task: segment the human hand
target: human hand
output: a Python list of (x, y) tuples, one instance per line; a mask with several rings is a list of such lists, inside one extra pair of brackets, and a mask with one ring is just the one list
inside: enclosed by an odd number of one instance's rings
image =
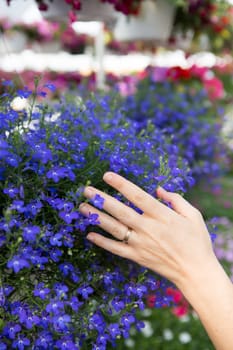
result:
[(160, 187), (157, 190), (157, 196), (162, 200), (171, 203), (173, 210), (121, 176), (111, 172), (107, 172), (103, 177), (104, 181), (114, 188), (118, 191), (131, 202), (143, 211), (141, 215), (131, 208), (107, 194), (92, 187), (86, 187), (83, 194), (89, 199), (94, 198), (97, 193), (104, 199), (104, 204), (103, 208), (105, 213), (86, 203), (80, 204), (80, 210), (83, 215), (87, 216), (91, 213), (95, 213), (99, 215), (100, 227), (111, 234), (115, 239), (108, 238), (94, 232), (90, 232), (87, 237), (91, 241), (97, 245), (109, 251), (122, 257), (127, 258), (162, 275), (170, 280), (182, 289), (182, 286), (193, 272), (201, 269), (203, 265), (210, 259), (215, 258), (212, 248), (211, 240), (207, 229), (203, 219), (199, 211), (186, 201), (183, 197), (178, 194), (168, 192)]

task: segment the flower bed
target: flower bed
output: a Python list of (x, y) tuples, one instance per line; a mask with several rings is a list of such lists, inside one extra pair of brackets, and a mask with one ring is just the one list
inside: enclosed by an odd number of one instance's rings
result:
[(0, 244), (1, 248), (0, 266), (0, 303), (1, 313), (0, 326), (0, 348), (34, 349), (105, 349), (108, 343), (113, 343), (121, 336), (127, 338), (132, 324), (139, 328), (143, 325), (137, 320), (135, 310), (144, 307), (144, 297), (152, 290), (157, 290), (159, 303), (163, 304), (167, 297), (163, 291), (167, 288), (168, 282), (123, 259), (119, 259), (91, 245), (85, 238), (88, 228), (96, 225), (98, 219), (94, 214), (85, 219), (78, 211), (78, 205), (83, 199), (82, 193), (83, 187), (89, 183), (117, 196), (102, 182), (102, 175), (109, 169), (125, 175), (153, 195), (157, 185), (162, 184), (171, 190), (182, 192), (192, 181), (186, 160), (180, 159), (178, 151), (164, 137), (159, 130), (154, 128), (153, 137), (146, 130), (139, 135), (133, 124), (126, 121), (117, 104), (107, 96), (95, 100), (90, 98), (84, 104), (76, 98), (71, 102), (64, 101), (56, 106), (39, 105), (36, 97), (43, 97), (48, 90), (55, 90), (51, 84), (47, 84), (41, 88), (38, 85), (33, 93), (27, 88), (17, 91), (18, 97), (31, 99), (29, 107), (18, 112), (12, 109), (10, 102), (16, 94), (12, 93), (12, 83), (5, 81), (5, 92), (2, 96), (0, 116), (1, 130), (0, 144), (1, 164), (0, 168), (1, 190)]
[[(145, 127), (148, 122), (154, 124), (165, 135), (169, 138), (174, 147), (179, 147), (180, 155), (189, 161), (193, 176), (197, 179), (207, 176), (210, 178), (220, 174), (219, 160), (225, 156), (223, 144), (220, 135), (220, 130), (222, 122), (223, 110), (221, 107), (221, 102), (215, 103), (216, 99), (223, 96), (223, 89), (220, 81), (213, 77), (209, 81), (204, 79), (196, 66), (189, 69), (182, 69), (178, 67), (170, 68), (149, 68), (141, 80), (136, 83), (134, 81), (133, 87), (123, 103), (126, 115), (136, 122), (139, 131)], [(220, 90), (217, 90), (216, 83), (221, 86)], [(200, 69), (204, 75), (205, 69)], [(130, 87), (130, 80), (128, 84)]]
[[(216, 78), (211, 70), (194, 66), (188, 69), (183, 69), (179, 67), (168, 68), (156, 67), (150, 67), (142, 74), (124, 77), (117, 77), (113, 75), (107, 75), (107, 83), (113, 90), (117, 86), (123, 98), (118, 100), (119, 108), (123, 108), (125, 117), (136, 122), (138, 132), (150, 122), (161, 130), (165, 136), (169, 138), (174, 147), (178, 147), (179, 155), (188, 160), (193, 176), (198, 180), (204, 177), (212, 178), (220, 174), (222, 169), (225, 165), (223, 161), (225, 154), (224, 148), (220, 133), (224, 111), (222, 105), (225, 100), (224, 89), (221, 80)], [(44, 81), (49, 80), (56, 84), (58, 88), (57, 92), (53, 92), (53, 96), (58, 97), (72, 88), (72, 94), (77, 94), (77, 86), (79, 86), (78, 94), (86, 94), (88, 90), (95, 90), (95, 74), (83, 78), (79, 73), (62, 73), (48, 72), (43, 77)], [(22, 76), (24, 81), (30, 83), (29, 87), (32, 88), (34, 72), (24, 72)], [(10, 79), (13, 74), (0, 72), (4, 78)]]

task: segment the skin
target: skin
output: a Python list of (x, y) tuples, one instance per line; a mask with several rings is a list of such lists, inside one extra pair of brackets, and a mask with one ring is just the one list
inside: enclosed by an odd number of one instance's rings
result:
[[(221, 350), (233, 350), (233, 285), (215, 256), (207, 228), (200, 212), (178, 194), (169, 192), (160, 187), (157, 190), (157, 196), (161, 201), (156, 199), (132, 183), (121, 176), (111, 172), (106, 172), (103, 178), (106, 183), (114, 188), (143, 211), (142, 215), (112, 197), (93, 187), (86, 187), (84, 191), (85, 198), (92, 199), (97, 194), (104, 198), (104, 213), (85, 202), (80, 205), (80, 211), (87, 216), (91, 213), (99, 214), (100, 227), (111, 234), (114, 239), (104, 237), (94, 232), (90, 232), (87, 237), (90, 241), (114, 254), (127, 258), (162, 275), (174, 283), (182, 292), (198, 314), (216, 349)], [(128, 244), (122, 241), (126, 236), (129, 227), (130, 233)], [(163, 204), (162, 201), (170, 202), (172, 209)]]

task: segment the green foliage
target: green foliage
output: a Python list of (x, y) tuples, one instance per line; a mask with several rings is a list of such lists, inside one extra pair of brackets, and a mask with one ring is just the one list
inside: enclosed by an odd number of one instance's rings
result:
[(131, 331), (131, 335), (129, 339), (119, 341), (117, 345), (117, 350), (129, 349), (140, 350), (214, 350), (214, 348), (209, 339), (209, 338), (195, 313), (191, 313), (178, 319), (175, 315), (173, 315), (170, 308), (165, 309), (147, 309), (141, 312), (140, 318), (145, 322), (146, 327), (141, 332), (137, 332), (134, 328)]
[(206, 219), (209, 219), (215, 217), (226, 217), (233, 222), (233, 179), (231, 175), (229, 176), (225, 176), (217, 180), (217, 182), (208, 185), (207, 181), (204, 181), (197, 185), (186, 195), (186, 199), (187, 199), (195, 206), (200, 210)]

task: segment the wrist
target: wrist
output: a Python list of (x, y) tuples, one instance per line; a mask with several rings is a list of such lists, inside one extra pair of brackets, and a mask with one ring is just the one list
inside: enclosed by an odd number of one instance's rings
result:
[(231, 281), (220, 264), (215, 256), (212, 256), (207, 259), (204, 264), (201, 264), (192, 271), (192, 274), (190, 270), (187, 277), (183, 279), (177, 287), (182, 291), (184, 295), (198, 315), (202, 323), (210, 337), (216, 349), (221, 350), (228, 350), (233, 348), (233, 337), (232, 333), (233, 315), (233, 286)]
[(220, 281), (223, 283), (230, 283), (229, 279), (226, 274), (216, 257), (214, 253), (212, 253), (202, 262), (200, 261), (193, 266), (186, 266), (184, 271), (181, 276), (180, 280), (176, 283), (177, 287), (181, 290), (184, 295), (194, 308), (196, 308), (197, 302), (200, 303), (200, 300), (208, 299), (209, 293), (211, 293), (211, 290), (218, 288)]

